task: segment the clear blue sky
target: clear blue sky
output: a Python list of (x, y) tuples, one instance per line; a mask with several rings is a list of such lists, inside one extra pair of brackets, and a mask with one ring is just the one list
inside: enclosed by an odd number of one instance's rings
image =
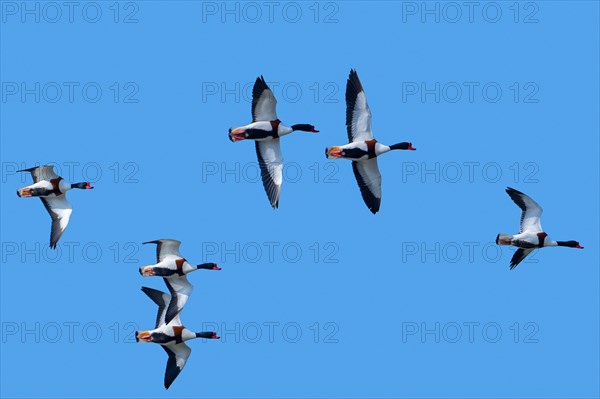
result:
[[(593, 397), (599, 396), (599, 274), (598, 265), (599, 35), (597, 2), (477, 3), (473, 9), (444, 3), (379, 2), (267, 3), (138, 1), (49, 6), (41, 3), (1, 2), (2, 137), (1, 396), (6, 397)], [(140, 243), (164, 237), (181, 239), (183, 255), (192, 262), (215, 261), (224, 269), (219, 272), (200, 271), (189, 276), (196, 289), (181, 317), (185, 325), (197, 331), (216, 325), (222, 341), (191, 341), (191, 360), (167, 393), (161, 385), (167, 356), (156, 346), (130, 343), (133, 330), (152, 327), (156, 307), (139, 289), (142, 285), (163, 289), (161, 280), (140, 277), (137, 267), (154, 263), (154, 248)], [(363, 204), (349, 162), (325, 160), (324, 147), (346, 143), (344, 90), (349, 68), (356, 68), (366, 90), (377, 140), (387, 144), (410, 140), (418, 150), (389, 153), (378, 162), (384, 179), (381, 212), (374, 217)], [(258, 178), (253, 143), (230, 143), (226, 129), (250, 122), (250, 87), (260, 73), (272, 84), (283, 123), (314, 123), (320, 134), (297, 132), (281, 141), (287, 168), (279, 210), (272, 211)], [(74, 214), (56, 252), (46, 249), (51, 221), (39, 200), (17, 198), (14, 190), (30, 183), (14, 169), (53, 162), (68, 181), (92, 181), (95, 190), (69, 192)], [(497, 233), (518, 231), (519, 210), (503, 191), (507, 185), (528, 193), (544, 207), (543, 227), (553, 239), (578, 240), (586, 249), (545, 248), (510, 272), (508, 266), (513, 250), (492, 245)]]

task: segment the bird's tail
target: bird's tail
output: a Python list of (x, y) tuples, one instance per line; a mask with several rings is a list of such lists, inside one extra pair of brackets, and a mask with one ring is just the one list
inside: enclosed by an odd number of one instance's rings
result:
[(507, 234), (499, 233), (496, 238), (496, 244), (499, 245), (511, 245), (512, 239), (513, 239), (513, 235)]

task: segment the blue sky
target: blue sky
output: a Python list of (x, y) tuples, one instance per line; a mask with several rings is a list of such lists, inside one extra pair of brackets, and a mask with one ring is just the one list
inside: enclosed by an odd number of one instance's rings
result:
[[(384, 2), (250, 2), (136, 2), (62, 3), (2, 2), (1, 47), (2, 266), (0, 270), (2, 338), (0, 394), (4, 397), (595, 397), (599, 396), (598, 110), (598, 4), (594, 2), (475, 2), (472, 9), (460, 3)], [(191, 341), (191, 360), (167, 393), (161, 385), (167, 356), (158, 347), (131, 343), (133, 330), (152, 327), (156, 308), (139, 289), (142, 285), (163, 289), (161, 280), (140, 277), (137, 267), (154, 263), (154, 248), (140, 243), (164, 237), (182, 240), (182, 254), (192, 262), (216, 261), (224, 270), (189, 275), (195, 290), (181, 317), (185, 325), (193, 330), (217, 329), (222, 341)], [(376, 138), (385, 145), (410, 140), (418, 151), (399, 151), (382, 156), (383, 198), (380, 212), (374, 217), (363, 204), (349, 162), (325, 160), (324, 147), (346, 143), (344, 90), (349, 68), (357, 68), (370, 104)], [(320, 134), (298, 132), (281, 140), (286, 169), (279, 210), (272, 211), (259, 180), (253, 144), (229, 142), (226, 129), (250, 122), (251, 85), (261, 73), (272, 86), (284, 124), (314, 123)], [(68, 193), (75, 212), (56, 252), (46, 249), (51, 221), (38, 200), (17, 198), (13, 191), (30, 183), (14, 170), (52, 162), (67, 181), (91, 181), (96, 189)], [(586, 249), (546, 248), (509, 272), (512, 249), (493, 245), (497, 232), (516, 233), (520, 212), (503, 190), (507, 185), (526, 192), (544, 207), (543, 227), (553, 239), (578, 240)]]

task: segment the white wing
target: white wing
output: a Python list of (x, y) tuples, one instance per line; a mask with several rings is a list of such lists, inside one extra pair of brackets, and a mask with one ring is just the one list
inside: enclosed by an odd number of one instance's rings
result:
[(361, 161), (353, 161), (352, 165), (354, 173), (364, 201), (367, 206), (373, 214), (378, 213), (380, 206), (382, 193), (381, 190), (381, 185), (382, 179), (378, 167), (377, 159), (375, 158)]
[(253, 88), (252, 112), (253, 122), (262, 121), (273, 121), (278, 119), (276, 112), (276, 106), (277, 102), (273, 93), (266, 83), (262, 76), (257, 79)]
[(57, 243), (62, 235), (68, 224), (72, 211), (72, 205), (67, 201), (65, 193), (61, 195), (57, 196), (40, 197), (41, 200), (52, 219), (52, 223), (50, 241), (50, 248), (56, 248)]
[(282, 182), (283, 158), (280, 146), (280, 138), (263, 141), (255, 141), (256, 151), (261, 172), (262, 180), (265, 191), (273, 208), (277, 208), (278, 206)]
[(506, 191), (513, 201), (520, 207), (522, 211), (520, 223), (520, 232), (528, 231), (534, 233), (543, 232), (540, 220), (543, 211), (542, 207), (531, 198), (525, 194), (517, 190), (508, 187)]
[(177, 240), (171, 239), (162, 239), (142, 243), (147, 244), (151, 243), (153, 244), (157, 244), (157, 252), (156, 250), (157, 258), (157, 263), (159, 263), (168, 257), (172, 257), (181, 258), (179, 250), (181, 242)]
[(371, 129), (371, 123), (372, 117), (370, 109), (367, 103), (366, 96), (361, 83), (354, 68), (350, 73), (347, 83), (346, 90), (346, 123), (349, 142), (372, 140), (373, 136)]
[(30, 172), (35, 183), (44, 180), (49, 180), (54, 179), (59, 177), (54, 170), (54, 166), (50, 165), (41, 166), (22, 170), (18, 172)]

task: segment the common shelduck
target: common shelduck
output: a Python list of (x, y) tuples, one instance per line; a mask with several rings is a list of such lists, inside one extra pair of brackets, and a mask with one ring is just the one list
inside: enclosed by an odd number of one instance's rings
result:
[(139, 271), (142, 276), (158, 276), (163, 277), (166, 284), (172, 297), (166, 315), (166, 322), (169, 323), (181, 310), (187, 301), (193, 290), (193, 286), (188, 281), (186, 275), (191, 272), (201, 269), (210, 270), (222, 270), (214, 263), (204, 263), (196, 266), (189, 263), (186, 259), (182, 257), (179, 250), (181, 243), (180, 241), (171, 239), (162, 239), (146, 242), (143, 244), (157, 244), (157, 264), (140, 267)]
[(50, 239), (50, 247), (54, 249), (67, 226), (72, 212), (72, 205), (67, 201), (66, 192), (74, 188), (81, 189), (94, 189), (89, 182), (83, 182), (71, 184), (56, 174), (52, 165), (46, 165), (22, 170), (18, 172), (30, 172), (35, 183), (17, 190), (18, 197), (39, 197), (52, 219), (52, 223)]
[(280, 146), (280, 138), (295, 131), (318, 132), (312, 124), (297, 124), (290, 127), (283, 125), (276, 114), (276, 98), (262, 76), (257, 78), (253, 88), (252, 113), (252, 123), (245, 126), (229, 128), (229, 139), (234, 142), (245, 140), (254, 140), (264, 188), (271, 204), (274, 209), (278, 207), (282, 181), (283, 158)]
[(173, 297), (161, 291), (145, 287), (142, 287), (142, 291), (152, 299), (158, 306), (158, 312), (154, 330), (136, 331), (136, 342), (149, 342), (160, 344), (167, 354), (168, 358), (164, 379), (164, 385), (167, 390), (183, 369), (191, 353), (191, 348), (184, 342), (195, 338), (220, 339), (215, 332), (202, 332), (196, 333), (184, 327), (181, 323), (179, 314), (169, 322), (166, 321), (166, 317), (170, 304), (173, 300)]
[(573, 248), (584, 248), (576, 241), (555, 241), (549, 238), (547, 233), (543, 231), (540, 220), (543, 210), (540, 205), (527, 195), (515, 189), (508, 187), (506, 191), (512, 200), (521, 208), (522, 212), (520, 222), (520, 230), (519, 234), (513, 235), (501, 233), (497, 235), (496, 244), (501, 245), (511, 245), (519, 248), (512, 257), (510, 265), (511, 270), (515, 268), (519, 263), (535, 249), (545, 247), (563, 246)]
[(352, 160), (353, 171), (365, 203), (373, 215), (379, 211), (381, 200), (381, 176), (378, 166), (377, 157), (392, 150), (416, 150), (409, 141), (389, 146), (378, 143), (374, 138), (371, 128), (372, 115), (366, 99), (365, 93), (356, 71), (352, 69), (347, 81), (346, 92), (346, 122), (349, 144), (339, 146), (327, 147), (326, 152), (327, 158), (332, 159), (342, 158)]

